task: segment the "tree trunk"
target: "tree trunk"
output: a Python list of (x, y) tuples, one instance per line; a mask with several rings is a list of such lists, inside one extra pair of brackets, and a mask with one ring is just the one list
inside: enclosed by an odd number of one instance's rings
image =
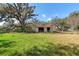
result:
[(22, 22), (21, 25), (21, 30), (22, 32), (26, 32), (26, 26), (24, 22)]
[(19, 19), (18, 17), (18, 19), (20, 23), (21, 32), (26, 32), (26, 28), (25, 30), (26, 27), (25, 22), (23, 19)]
[(65, 32), (63, 30), (60, 31)]
[(22, 32), (26, 32), (26, 29), (24, 28), (26, 28), (24, 24), (21, 25), (21, 30)]

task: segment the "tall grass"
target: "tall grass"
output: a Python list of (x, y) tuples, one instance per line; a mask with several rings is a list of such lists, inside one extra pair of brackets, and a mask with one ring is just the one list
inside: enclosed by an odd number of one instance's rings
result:
[(79, 56), (79, 52), (78, 54), (79, 50), (79, 45), (70, 45), (72, 44), (68, 45), (64, 45), (58, 44), (57, 45), (53, 44), (48, 44), (48, 46), (40, 46), (42, 47), (35, 46), (29, 50), (27, 51), (26, 55), (39, 56), (76, 56), (74, 55)]
[[(32, 34), (18, 33), (8, 33), (4, 34), (0, 34), (0, 55), (3, 56), (72, 56), (79, 55), (79, 45), (74, 43), (75, 41), (78, 42), (79, 41), (78, 38), (79, 36), (78, 35), (64, 34), (48, 34), (50, 33), (45, 34), (41, 33), (37, 34), (33, 34), (32, 32)], [(73, 43), (73, 44), (70, 43), (74, 42)], [(65, 43), (67, 44), (62, 44)], [(68, 37), (69, 36), (71, 37)]]
[[(79, 52), (78, 54), (79, 50), (79, 45), (72, 45), (74, 44), (67, 45), (55, 44), (47, 43), (47, 45), (36, 46), (36, 45), (28, 49), (24, 48), (20, 51), (16, 49), (11, 49), (11, 51), (7, 49), (1, 49), (0, 52), (5, 54), (2, 55), (16, 56), (79, 56)], [(8, 52), (6, 53), (3, 52)]]

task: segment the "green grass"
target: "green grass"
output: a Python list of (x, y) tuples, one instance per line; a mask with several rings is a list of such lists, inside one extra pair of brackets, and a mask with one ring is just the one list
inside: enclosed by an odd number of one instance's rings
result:
[(79, 55), (78, 51), (79, 53), (79, 34), (60, 34), (46, 33), (29, 33), (31, 34), (23, 33), (6, 33), (4, 34), (0, 34), (0, 55), (3, 56), (21, 56), (32, 55), (36, 55), (40, 56), (45, 55), (45, 56), (48, 55), (52, 56), (50, 55), (56, 55), (54, 56), (59, 55)]
[[(0, 45), (1, 45), (1, 48), (0, 48), (1, 50), (5, 50), (6, 52), (0, 53), (0, 55), (12, 55), (10, 53), (14, 53), (14, 51), (18, 51), (18, 53), (20, 52), (21, 54), (25, 48), (25, 50), (30, 49), (31, 47), (33, 47), (33, 46), (40, 46), (40, 45), (44, 45), (45, 44), (45, 42), (48, 42), (46, 41), (47, 40), (47, 38), (45, 38), (45, 36), (41, 36), (40, 34), (24, 34), (24, 33), (6, 33), (6, 34), (0, 34)], [(7, 45), (8, 45), (8, 46)], [(7, 47), (6, 46), (7, 46)], [(13, 51), (13, 52), (12, 52)]]

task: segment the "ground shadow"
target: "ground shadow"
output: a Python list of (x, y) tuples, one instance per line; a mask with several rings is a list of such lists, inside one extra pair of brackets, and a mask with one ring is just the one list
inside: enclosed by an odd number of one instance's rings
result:
[(0, 40), (0, 48), (3, 47), (5, 48), (8, 47), (12, 46), (12, 43), (16, 43), (14, 41), (6, 40)]

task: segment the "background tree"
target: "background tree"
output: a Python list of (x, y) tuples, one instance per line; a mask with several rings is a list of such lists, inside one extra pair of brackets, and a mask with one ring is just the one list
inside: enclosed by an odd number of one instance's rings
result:
[(70, 14), (67, 18), (67, 22), (71, 27), (72, 32), (73, 30), (77, 29), (77, 27), (79, 24), (79, 12), (77, 11), (75, 11), (71, 13)]
[(63, 31), (67, 31), (69, 27), (67, 23), (65, 18), (61, 18), (63, 19), (57, 17), (57, 16), (51, 20), (50, 23), (52, 23), (55, 27), (56, 25), (57, 29), (63, 32)]

